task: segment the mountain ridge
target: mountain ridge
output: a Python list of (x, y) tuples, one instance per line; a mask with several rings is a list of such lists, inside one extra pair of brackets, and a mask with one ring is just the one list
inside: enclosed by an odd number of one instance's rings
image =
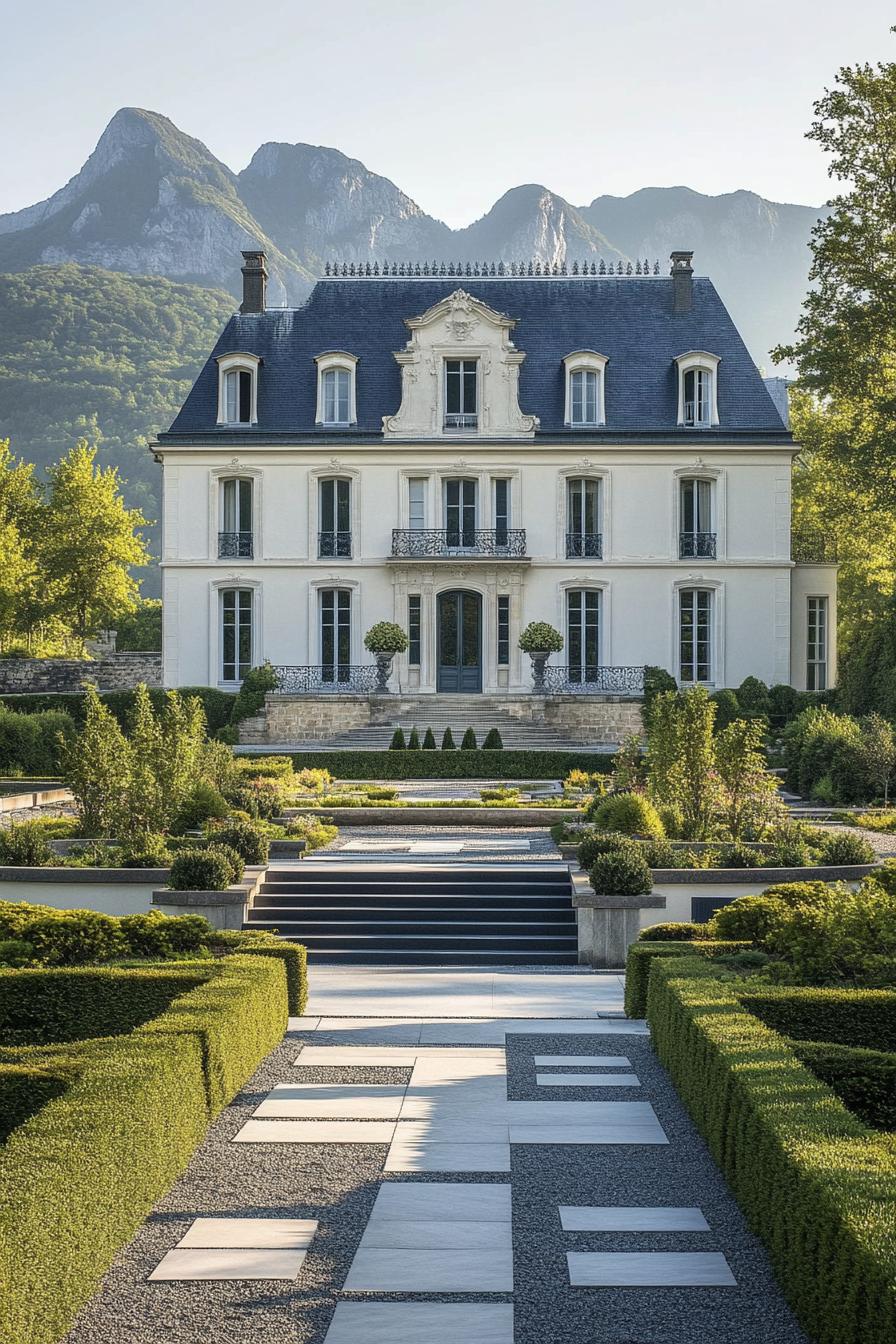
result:
[(808, 235), (822, 208), (768, 201), (746, 188), (712, 197), (686, 186), (642, 188), (627, 196), (599, 195), (580, 207), (538, 182), (510, 188), (478, 219), (457, 230), (428, 214), (392, 180), (368, 169), (361, 161), (331, 147), (272, 141), (260, 145), (245, 168), (236, 173), (162, 113), (124, 107), (115, 113), (79, 172), (49, 198), (0, 217), (0, 272), (20, 272), (34, 265), (72, 263), (239, 292), (239, 250), (261, 247), (267, 252), (272, 305), (302, 301), (327, 261), (538, 261), (544, 264), (658, 258), (662, 266), (672, 248), (694, 248), (697, 272), (711, 275), (757, 361), (792, 333), (807, 284), (809, 262)]

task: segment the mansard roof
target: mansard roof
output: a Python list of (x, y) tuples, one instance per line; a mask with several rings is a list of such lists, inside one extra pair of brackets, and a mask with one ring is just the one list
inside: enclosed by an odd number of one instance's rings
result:
[[(511, 339), (525, 356), (519, 375), (520, 410), (540, 418), (536, 439), (596, 440), (633, 437), (669, 439), (791, 441), (787, 428), (716, 289), (708, 278), (694, 277), (691, 310), (674, 312), (672, 276), (543, 276), (539, 277), (331, 278), (319, 280), (303, 307), (234, 315), (228, 322), (171, 429), (160, 441), (290, 438), (312, 442), (336, 437), (359, 441), (382, 436), (382, 416), (396, 413), (401, 401), (401, 376), (394, 354), (405, 346), (409, 336), (406, 319), (417, 317), (454, 292), (459, 283), (475, 298), (515, 320)], [(708, 350), (720, 358), (718, 392), (719, 427), (696, 431), (677, 428), (678, 391), (676, 357), (689, 350)], [(564, 356), (586, 348), (608, 356), (605, 393), (606, 425), (598, 429), (572, 430), (565, 426)], [(357, 423), (348, 431), (316, 428), (315, 355), (341, 349), (357, 356)], [(217, 428), (217, 358), (231, 351), (250, 351), (262, 359), (256, 426)]]

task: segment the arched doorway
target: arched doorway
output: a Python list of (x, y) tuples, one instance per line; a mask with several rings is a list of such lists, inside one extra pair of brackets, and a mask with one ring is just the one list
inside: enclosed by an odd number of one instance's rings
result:
[(465, 590), (451, 590), (438, 595), (438, 662), (437, 691), (442, 692), (480, 692), (482, 688), (482, 602), (479, 594)]

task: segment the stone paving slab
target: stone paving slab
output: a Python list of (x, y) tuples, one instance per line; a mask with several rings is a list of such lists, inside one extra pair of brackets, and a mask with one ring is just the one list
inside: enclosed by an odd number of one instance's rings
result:
[(641, 1087), (640, 1081), (634, 1073), (567, 1073), (553, 1074), (537, 1073), (536, 1084), (543, 1087), (601, 1087)]
[(324, 1344), (514, 1344), (513, 1305), (482, 1303), (459, 1304), (445, 1303), (409, 1303), (339, 1302)]
[(421, 1293), (462, 1292), (511, 1292), (513, 1288), (513, 1259), (510, 1245), (500, 1249), (450, 1249), (384, 1250), (359, 1248), (343, 1287), (344, 1291)]
[(308, 1219), (276, 1218), (202, 1218), (195, 1219), (177, 1247), (190, 1248), (250, 1248), (307, 1249), (318, 1227), (317, 1220)]
[(150, 1281), (188, 1280), (193, 1281), (226, 1280), (295, 1280), (307, 1255), (305, 1250), (261, 1249), (175, 1249), (167, 1253), (149, 1277)]
[(564, 1231), (579, 1232), (704, 1231), (710, 1231), (709, 1225), (701, 1210), (693, 1207), (649, 1206), (561, 1206), (559, 1211), (561, 1226)]
[(714, 1252), (569, 1252), (567, 1258), (571, 1285), (579, 1287), (599, 1287), (736, 1286), (736, 1281), (723, 1254)]

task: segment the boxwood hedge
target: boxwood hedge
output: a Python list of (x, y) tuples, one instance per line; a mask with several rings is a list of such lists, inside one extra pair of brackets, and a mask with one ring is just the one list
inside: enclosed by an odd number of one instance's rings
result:
[(0, 1062), (0, 1142), (5, 1141), (9, 1134), (54, 1097), (62, 1094), (69, 1085), (70, 1079), (66, 1074), (37, 1064)]
[(473, 751), (344, 751), (301, 753), (294, 755), (295, 768), (326, 768), (335, 778), (364, 780), (373, 779), (563, 779), (574, 768), (591, 773), (608, 773), (611, 769), (609, 757), (595, 754), (557, 751), (480, 750)]
[(657, 961), (650, 976), (647, 1014), (656, 1050), (754, 1230), (765, 1243), (777, 1277), (807, 1334), (818, 1344), (889, 1344), (896, 1336), (896, 1156), (890, 1136), (877, 1135), (841, 1104), (832, 1091), (801, 1064), (785, 1040), (743, 1007), (732, 985), (714, 978), (711, 968), (699, 956)]
[(745, 950), (750, 944), (739, 942), (701, 939), (691, 942), (678, 940), (665, 942), (652, 941), (636, 942), (629, 946), (626, 969), (624, 1006), (627, 1016), (640, 1019), (646, 1015), (648, 982), (652, 960), (659, 957), (713, 956)]
[(793, 986), (764, 986), (755, 990), (746, 989), (740, 996), (745, 1008), (781, 1035), (807, 1041), (826, 1041), (858, 1048), (896, 1052), (896, 990), (822, 988)]
[[(63, 1093), (52, 1098), (11, 1133), (0, 1157), (0, 1247), (7, 1278), (0, 1301), (0, 1338), (12, 1344), (52, 1344), (64, 1335), (77, 1311), (88, 1300), (119, 1247), (132, 1237), (154, 1204), (186, 1167), (212, 1116), (222, 1108), (281, 1037), (287, 1021), (286, 982), (282, 963), (272, 957), (233, 956), (199, 967), (207, 978), (154, 1019), (126, 1035), (62, 1046), (76, 1075)], [(49, 1072), (53, 1056), (50, 1050), (43, 1055)], [(74, 971), (49, 972), (70, 977)]]
[(886, 1131), (896, 1131), (896, 1054), (870, 1049), (860, 1049), (824, 1042), (791, 1041), (790, 1045), (797, 1058), (836, 1093), (843, 1103), (870, 1127)]

